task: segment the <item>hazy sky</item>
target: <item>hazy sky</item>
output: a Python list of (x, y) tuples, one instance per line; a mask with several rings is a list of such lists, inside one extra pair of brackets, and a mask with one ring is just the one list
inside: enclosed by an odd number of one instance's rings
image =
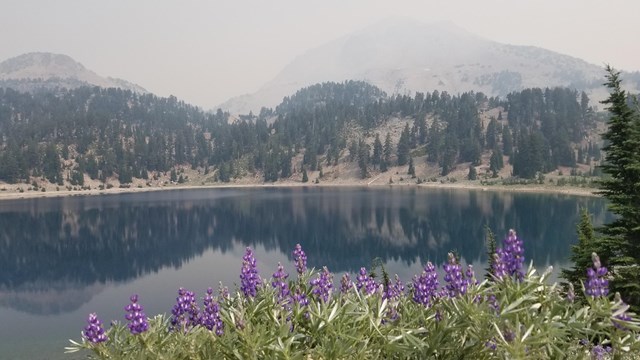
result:
[(634, 0), (404, 0), (157, 0), (38, 0), (2, 0), (0, 7), (0, 61), (27, 52), (41, 51), (67, 54), (100, 75), (118, 77), (134, 82), (161, 96), (172, 95), (208, 109), (233, 96), (256, 91), (261, 85), (270, 80), (287, 64), (304, 51), (391, 16), (406, 16), (425, 22), (449, 20), (477, 35), (504, 43), (539, 46), (577, 57), (598, 65), (608, 63), (619, 69), (640, 70), (640, 28), (638, 24), (640, 1)]

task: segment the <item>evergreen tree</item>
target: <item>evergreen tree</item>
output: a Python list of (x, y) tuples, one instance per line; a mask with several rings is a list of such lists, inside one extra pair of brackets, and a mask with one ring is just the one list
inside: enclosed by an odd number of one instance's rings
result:
[(306, 170), (307, 169), (303, 167), (303, 171), (302, 180), (303, 183), (307, 183), (309, 179), (308, 180), (308, 175)]
[(467, 175), (468, 180), (477, 180), (477, 172), (475, 168), (476, 167), (472, 165), (470, 165), (469, 170), (468, 177)]
[(385, 140), (383, 151), (383, 156), (385, 172), (391, 161), (392, 149), (391, 137), (390, 133), (387, 133)]
[(504, 155), (512, 157), (513, 153), (513, 140), (511, 132), (508, 126), (504, 126), (503, 129), (502, 137), (503, 145), (503, 151)]
[(376, 133), (376, 134), (373, 147), (373, 153), (371, 159), (371, 161), (372, 165), (376, 166), (380, 166), (382, 160), (383, 152), (383, 146), (378, 133)]
[(504, 167), (503, 160), (502, 152), (497, 148), (495, 149), (494, 149), (490, 158), (490, 170), (492, 171), (492, 175), (493, 177), (497, 177), (498, 172)]
[(417, 177), (416, 176), (415, 173), (415, 169), (413, 159), (413, 157), (410, 157), (409, 160), (408, 172), (406, 173), (409, 175), (413, 178)]
[[(592, 258), (591, 254), (598, 251), (596, 244), (596, 239), (590, 216), (586, 208), (581, 208), (580, 213), (580, 221), (577, 226), (578, 243), (571, 246), (571, 251), (570, 260), (573, 265), (571, 269), (561, 269), (561, 277), (566, 280), (565, 287), (569, 283), (573, 284), (574, 289), (582, 289), (582, 284), (585, 280), (585, 273), (586, 269), (592, 266)], [(582, 297), (582, 291), (575, 291), (576, 297)]]
[(402, 132), (397, 145), (397, 165), (399, 166), (406, 165), (408, 161), (410, 149), (410, 132), (409, 127), (407, 122), (403, 131)]
[(488, 225), (485, 225), (486, 235), (487, 254), (488, 260), (488, 266), (486, 270), (486, 276), (488, 280), (492, 279), (491, 275), (493, 274), (494, 270), (495, 259), (494, 254), (495, 256), (497, 250), (497, 246), (495, 236), (491, 229)]
[(610, 97), (603, 102), (610, 113), (608, 129), (602, 136), (608, 143), (603, 149), (607, 155), (601, 170), (608, 176), (600, 181), (601, 194), (610, 202), (609, 209), (618, 216), (616, 220), (604, 226), (601, 230), (605, 238), (599, 242), (598, 253), (609, 266), (613, 267), (615, 276), (611, 284), (612, 290), (620, 292), (626, 302), (636, 306), (640, 305), (640, 257), (640, 150), (640, 113), (629, 106), (627, 95), (621, 87), (621, 80), (617, 71), (607, 66), (607, 86), (610, 90)]

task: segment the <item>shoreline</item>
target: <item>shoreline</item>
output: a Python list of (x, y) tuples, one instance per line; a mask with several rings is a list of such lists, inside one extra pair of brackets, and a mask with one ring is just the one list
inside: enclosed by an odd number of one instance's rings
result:
[(485, 185), (468, 182), (444, 183), (427, 182), (420, 184), (412, 183), (374, 184), (370, 182), (327, 182), (316, 184), (312, 183), (288, 182), (276, 182), (274, 183), (233, 183), (209, 185), (175, 185), (125, 188), (115, 187), (108, 189), (74, 190), (52, 190), (44, 192), (38, 191), (27, 191), (23, 192), (13, 191), (0, 191), (0, 201), (5, 200), (83, 196), (93, 196), (174, 190), (203, 189), (221, 189), (230, 188), (245, 189), (258, 188), (335, 187), (350, 188), (348, 187), (391, 188), (405, 188), (412, 187), (419, 188), (476, 191), (510, 192), (523, 193), (556, 194), (562, 195), (577, 196), (601, 197), (594, 193), (599, 189), (564, 186), (526, 185)]

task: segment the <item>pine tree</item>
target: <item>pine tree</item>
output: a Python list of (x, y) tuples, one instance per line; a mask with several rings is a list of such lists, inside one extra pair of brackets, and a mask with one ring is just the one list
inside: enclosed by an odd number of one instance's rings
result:
[[(588, 267), (592, 266), (592, 260), (591, 253), (597, 252), (595, 235), (589, 213), (586, 208), (581, 208), (580, 213), (580, 221), (577, 226), (578, 244), (572, 245), (570, 259), (573, 267), (569, 269), (561, 269), (561, 277), (566, 280), (565, 287), (570, 283), (573, 284), (574, 289), (582, 289), (582, 284), (585, 280), (585, 272)], [(581, 298), (582, 291), (576, 291), (575, 294)]]
[(307, 169), (303, 167), (303, 171), (302, 180), (303, 183), (307, 183), (309, 179), (308, 180), (308, 175), (306, 170)]
[(636, 306), (640, 305), (640, 257), (640, 150), (640, 113), (629, 106), (627, 95), (621, 88), (621, 80), (617, 71), (607, 66), (607, 86), (610, 90), (610, 97), (603, 102), (610, 113), (607, 132), (602, 135), (608, 143), (603, 149), (607, 155), (601, 170), (608, 176), (600, 181), (601, 194), (610, 202), (609, 209), (618, 216), (616, 220), (604, 226), (601, 230), (605, 238), (599, 242), (598, 255), (613, 268), (615, 276), (611, 284), (612, 291), (620, 291), (625, 301)]
[(407, 164), (409, 156), (410, 146), (410, 132), (409, 127), (407, 123), (399, 139), (397, 147), (397, 162), (398, 166), (401, 166)]
[(495, 256), (497, 250), (497, 246), (495, 236), (491, 229), (488, 225), (485, 225), (486, 235), (486, 244), (487, 248), (488, 266), (486, 270), (486, 277), (490, 280), (494, 270), (495, 259), (494, 254)]
[(470, 180), (477, 180), (477, 172), (472, 163), (469, 168), (469, 172), (467, 177), (469, 181)]
[(390, 133), (387, 133), (383, 150), (383, 158), (385, 165), (385, 169), (387, 168), (391, 161), (392, 149), (391, 137)]
[(416, 176), (415, 173), (415, 169), (413, 159), (413, 157), (410, 157), (409, 160), (408, 172), (406, 173), (409, 175), (413, 178), (417, 177)]
[(383, 152), (383, 146), (378, 133), (376, 133), (375, 140), (374, 139), (373, 153), (371, 159), (371, 164), (375, 166), (379, 166), (382, 160)]

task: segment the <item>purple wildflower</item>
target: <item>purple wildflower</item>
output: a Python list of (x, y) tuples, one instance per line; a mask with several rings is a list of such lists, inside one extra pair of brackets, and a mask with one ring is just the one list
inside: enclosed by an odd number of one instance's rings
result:
[(598, 345), (593, 347), (591, 351), (592, 359), (599, 360), (605, 359), (606, 355), (611, 353), (613, 349), (609, 346), (607, 346), (603, 347), (602, 345)]
[(128, 326), (131, 333), (134, 335), (145, 332), (148, 328), (148, 324), (144, 310), (142, 306), (138, 302), (138, 295), (134, 294), (130, 298), (131, 303), (127, 305), (124, 309), (127, 313), (125, 317), (128, 322)]
[(607, 268), (602, 266), (601, 265), (599, 257), (596, 253), (592, 253), (593, 267), (587, 268), (587, 281), (585, 285), (586, 294), (594, 298), (607, 295), (609, 290), (608, 287), (608, 281), (605, 277), (607, 274)]
[(397, 299), (404, 293), (405, 288), (403, 283), (399, 278), (397, 274), (395, 276), (395, 281), (396, 282), (387, 284), (386, 288), (383, 293), (383, 298), (392, 300)]
[(176, 299), (176, 303), (172, 310), (171, 324), (173, 329), (179, 329), (186, 331), (190, 328), (200, 324), (199, 309), (195, 299), (195, 295), (194, 293), (183, 288), (179, 288), (178, 292), (178, 296)]
[(350, 277), (349, 274), (346, 273), (342, 276), (341, 281), (341, 285), (340, 289), (342, 294), (346, 294), (353, 286), (353, 282), (352, 282)]
[(283, 266), (278, 262), (278, 267), (276, 272), (272, 276), (273, 279), (271, 283), (272, 287), (278, 289), (278, 300), (281, 301), (288, 298), (290, 294), (290, 290), (287, 282), (288, 274), (284, 270)]
[(519, 280), (523, 279), (524, 275), (522, 268), (524, 261), (524, 253), (523, 242), (517, 236), (516, 232), (512, 229), (510, 229), (508, 235), (503, 244), (503, 262), (505, 263), (509, 275), (514, 276)]
[(468, 283), (462, 273), (460, 264), (457, 263), (457, 260), (453, 254), (454, 253), (448, 253), (448, 262), (443, 266), (445, 273), (444, 279), (447, 284), (445, 288), (449, 297), (452, 298), (466, 294), (468, 286)]
[(504, 254), (503, 250), (499, 247), (496, 252), (493, 256), (494, 256), (494, 261), (493, 265), (492, 270), (493, 275), (498, 279), (502, 279), (508, 276), (507, 266), (506, 265), (503, 260), (504, 258), (503, 254)]
[(615, 317), (616, 321), (613, 321), (614, 326), (618, 329), (625, 331), (627, 331), (630, 329), (620, 324), (626, 322), (627, 322), (632, 320), (631, 316), (626, 312), (629, 308), (629, 305), (625, 304), (621, 298), (620, 293), (616, 292), (614, 298), (614, 302), (616, 303), (616, 307), (614, 308), (614, 312), (618, 312), (620, 310), (624, 310), (620, 314)]
[(253, 253), (250, 247), (247, 247), (243, 260), (240, 277), (241, 281), (241, 289), (244, 294), (247, 298), (256, 296), (258, 287), (261, 281), (259, 277), (255, 258)]
[(413, 300), (417, 303), (424, 305), (426, 307), (430, 306), (431, 300), (437, 297), (438, 285), (439, 287), (438, 277), (436, 270), (432, 263), (428, 262), (425, 266), (421, 276), (414, 276), (413, 281)]
[(332, 281), (333, 276), (328, 270), (326, 266), (325, 266), (316, 279), (311, 279), (310, 284), (312, 287), (312, 293), (321, 300), (326, 303), (331, 295), (332, 290), (333, 286)]
[(357, 288), (366, 295), (370, 295), (374, 293), (377, 289), (377, 285), (374, 278), (367, 273), (366, 268), (362, 267), (357, 278)]
[(495, 295), (496, 294), (491, 294), (487, 296), (486, 300), (490, 308), (496, 313), (498, 313), (500, 310), (500, 305)]
[(495, 351), (497, 349), (497, 345), (494, 338), (491, 340), (485, 342), (485, 347), (491, 350), (491, 351)]
[(298, 273), (298, 274), (302, 275), (307, 269), (307, 257), (300, 244), (296, 244), (293, 254), (294, 261), (296, 265), (296, 269)]
[(207, 289), (207, 294), (204, 299), (204, 307), (201, 319), (200, 324), (206, 328), (211, 331), (215, 330), (216, 335), (221, 336), (224, 334), (224, 324), (222, 321), (220, 313), (220, 307), (218, 302), (214, 300), (213, 295), (212, 297), (213, 291), (212, 287)]
[(87, 320), (88, 324), (84, 329), (83, 334), (86, 340), (93, 344), (97, 344), (109, 340), (102, 326), (102, 324), (95, 313), (90, 313)]
[(305, 307), (308, 305), (309, 301), (305, 293), (301, 292), (300, 289), (296, 289), (296, 291), (294, 295), (292, 296), (294, 300), (295, 303), (299, 304), (300, 307)]

